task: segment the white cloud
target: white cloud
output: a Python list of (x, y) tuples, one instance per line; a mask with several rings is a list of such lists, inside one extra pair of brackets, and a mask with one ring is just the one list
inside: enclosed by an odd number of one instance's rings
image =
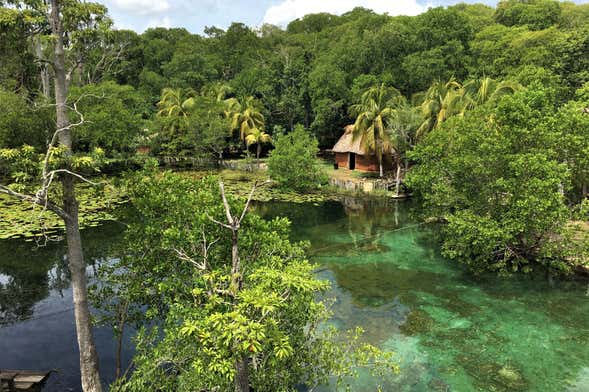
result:
[(152, 28), (157, 27), (170, 28), (172, 27), (172, 23), (170, 18), (169, 16), (165, 16), (161, 18), (151, 19), (147, 24), (146, 28)]
[(120, 9), (128, 12), (132, 14), (141, 15), (157, 14), (162, 12), (167, 11), (171, 8), (170, 3), (166, 0), (112, 0), (113, 5)]
[(418, 4), (416, 0), (283, 0), (281, 3), (270, 7), (266, 12), (264, 16), (264, 23), (268, 23), (278, 25), (284, 25), (293, 20), (301, 17), (307, 14), (325, 12), (340, 15), (357, 7), (364, 7), (372, 10), (378, 13), (387, 13), (390, 15), (417, 15), (427, 10), (427, 7)]

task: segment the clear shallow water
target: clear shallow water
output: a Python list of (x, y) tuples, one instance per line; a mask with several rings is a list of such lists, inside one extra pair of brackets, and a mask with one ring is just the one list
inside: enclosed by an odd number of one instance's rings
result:
[(540, 276), (499, 279), (495, 276), (473, 277), (462, 268), (443, 260), (431, 235), (420, 227), (410, 215), (410, 204), (373, 202), (361, 203), (349, 198), (344, 204), (330, 203), (315, 207), (286, 204), (267, 204), (258, 208), (267, 216), (284, 215), (292, 218), (295, 238), (311, 241), (312, 260), (326, 267), (320, 276), (332, 282), (332, 294), (335, 298), (333, 322), (344, 330), (363, 326), (368, 341), (396, 352), (401, 366), (401, 374), (388, 380), (374, 380), (365, 374), (351, 384), (354, 391), (373, 390), (379, 383), (386, 390), (409, 391), (589, 391), (589, 286), (587, 281), (560, 281)]
[[(548, 280), (545, 276), (524, 277), (502, 280), (493, 276), (476, 278), (440, 257), (433, 239), (409, 215), (411, 205), (406, 203), (360, 202), (349, 198), (342, 203), (311, 204), (269, 203), (256, 205), (257, 211), (266, 217), (287, 216), (293, 221), (293, 239), (310, 241), (312, 260), (324, 266), (318, 275), (331, 281), (333, 288), (329, 294), (335, 299), (333, 323), (344, 330), (362, 326), (366, 331), (365, 340), (396, 351), (402, 370), (399, 375), (386, 380), (375, 380), (364, 374), (352, 383), (352, 391), (371, 391), (380, 383), (386, 391), (589, 391), (589, 282)], [(64, 248), (62, 242), (34, 250), (34, 243), (18, 241), (0, 242), (0, 368), (60, 369), (48, 383), (47, 391), (79, 391), (77, 352), (68, 276), (63, 262)], [(94, 263), (117, 257), (122, 225), (108, 224), (82, 233), (91, 276)], [(99, 328), (95, 331), (105, 383), (111, 381), (114, 374), (114, 341), (108, 328)], [(123, 358), (126, 364), (132, 354), (132, 345), (127, 337)]]

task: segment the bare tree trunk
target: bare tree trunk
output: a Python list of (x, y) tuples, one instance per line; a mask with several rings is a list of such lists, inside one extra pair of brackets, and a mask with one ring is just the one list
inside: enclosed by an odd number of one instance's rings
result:
[[(65, 220), (69, 267), (71, 274), (71, 278), (78, 345), (80, 353), (80, 366), (82, 387), (85, 392), (102, 392), (98, 366), (98, 358), (94, 342), (88, 300), (85, 269), (78, 217), (78, 204), (75, 194), (75, 178), (66, 173), (61, 180), (63, 188), (63, 208), (69, 217)], [(51, 11), (50, 20), (55, 43), (54, 55), (55, 85), (56, 121), (59, 143), (67, 149), (71, 155), (72, 141), (66, 104), (67, 98), (67, 89), (65, 63), (65, 55), (63, 43), (63, 30), (60, 15), (60, 6), (58, 0), (51, 0)]]
[[(242, 281), (240, 269), (240, 263), (238, 249), (238, 240), (239, 220), (235, 217), (233, 217), (233, 223), (231, 223), (232, 228), (232, 260), (231, 283), (231, 287), (234, 292), (237, 293), (242, 289)], [(245, 355), (235, 362), (235, 367), (236, 373), (234, 381), (234, 392), (249, 392), (249, 378), (248, 357)]]
[[(240, 216), (233, 216), (225, 194), (223, 181), (219, 183), (223, 203), (227, 219), (227, 223), (223, 223), (210, 218), (215, 223), (232, 231), (232, 259), (231, 282), (230, 289), (235, 297), (242, 288), (243, 280), (241, 276), (238, 246), (238, 234), (241, 223), (246, 215), (254, 193), (256, 189), (256, 184), (253, 186), (243, 210)], [(234, 392), (250, 392), (249, 379), (249, 357), (244, 353), (240, 358), (235, 361), (235, 365)]]
[(377, 150), (377, 157), (379, 165), (379, 177), (382, 178), (384, 174), (382, 160), (383, 162), (383, 144), (381, 139), (377, 138), (376, 142)]
[(64, 209), (70, 217), (65, 223), (68, 252), (68, 262), (71, 275), (71, 283), (73, 291), (74, 312), (78, 344), (80, 355), (80, 366), (82, 387), (85, 392), (101, 392), (101, 386), (98, 368), (98, 358), (94, 342), (88, 300), (88, 295), (86, 281), (85, 264), (83, 256), (82, 245), (78, 223), (78, 204), (74, 192), (74, 178), (68, 175), (63, 178), (62, 183), (63, 187)]
[(257, 146), (257, 163), (259, 166), (260, 161), (261, 149), (261, 143), (258, 143)]
[(234, 385), (234, 392), (250, 392), (249, 381), (248, 359), (245, 355), (242, 359), (236, 362), (235, 368), (236, 366), (236, 375)]
[[(122, 360), (122, 346), (124, 334), (125, 327), (125, 323), (126, 315), (123, 313), (121, 315), (120, 313), (119, 326), (117, 340), (117, 345), (115, 363), (115, 378), (118, 379), (121, 377), (121, 372), (122, 368), (121, 364)], [(123, 311), (125, 313), (127, 309), (126, 305)]]
[(234, 229), (232, 232), (232, 268), (231, 273), (232, 281), (231, 285), (233, 290), (237, 292), (241, 289), (240, 266), (238, 250), (238, 229)]

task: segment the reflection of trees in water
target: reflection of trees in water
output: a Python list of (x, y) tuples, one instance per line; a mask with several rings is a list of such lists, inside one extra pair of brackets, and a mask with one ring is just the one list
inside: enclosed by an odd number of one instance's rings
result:
[(38, 302), (47, 297), (50, 289), (50, 284), (48, 276), (48, 272), (55, 264), (56, 253), (60, 253), (54, 243), (44, 248), (36, 248), (36, 244), (17, 240), (10, 240), (0, 242), (0, 274), (5, 275), (6, 284), (0, 284), (0, 323), (5, 324), (28, 318), (33, 315), (33, 306)]
[[(328, 254), (369, 251), (380, 252), (388, 249), (382, 242), (382, 238), (387, 231), (394, 230), (412, 222), (409, 213), (412, 202), (407, 200), (401, 201), (384, 198), (375, 198), (346, 196), (341, 198), (339, 202), (327, 202), (318, 204), (306, 203), (302, 204), (283, 202), (256, 203), (255, 211), (264, 218), (272, 218), (278, 216), (288, 217), (292, 224), (292, 239), (310, 239), (313, 246), (313, 255), (324, 254), (323, 250), (329, 250)], [(326, 235), (345, 234), (346, 239), (334, 242)]]
[(69, 269), (67, 266), (67, 259), (64, 254), (63, 256), (56, 258), (57, 262), (55, 263), (54, 267), (49, 270), (48, 273), (49, 286), (51, 290), (57, 291), (62, 298), (63, 296), (63, 290), (69, 288), (70, 282), (70, 276)]
[[(27, 242), (23, 240), (5, 240), (0, 242), (0, 308), (0, 326), (29, 318), (34, 314), (34, 304), (48, 297), (52, 290), (56, 291), (63, 296), (63, 290), (68, 289), (70, 285), (70, 278), (64, 242), (51, 242), (39, 248), (35, 242)], [(119, 240), (123, 229), (121, 225), (113, 223), (82, 231), (85, 256), (88, 265), (94, 265), (118, 250)]]
[(382, 252), (388, 248), (382, 244), (382, 237), (389, 231), (399, 228), (408, 223), (408, 207), (399, 204), (405, 201), (392, 200), (383, 198), (377, 199), (344, 198), (342, 201), (348, 220), (347, 226), (348, 234), (355, 249), (365, 251), (371, 251)]

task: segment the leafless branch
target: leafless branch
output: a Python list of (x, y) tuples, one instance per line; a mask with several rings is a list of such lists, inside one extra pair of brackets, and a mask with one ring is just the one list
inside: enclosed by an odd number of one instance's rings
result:
[(85, 182), (94, 186), (98, 186), (102, 184), (100, 183), (94, 182), (77, 173), (71, 171), (66, 169), (57, 169), (50, 172), (51, 176), (58, 173), (65, 173), (75, 177), (79, 179), (84, 182)]
[(110, 72), (113, 66), (119, 62), (122, 58), (128, 45), (124, 44), (116, 47), (112, 47), (108, 50), (104, 50), (103, 54), (100, 59), (95, 65), (93, 70), (88, 72), (88, 83), (95, 83), (100, 80), (98, 76), (99, 73)]
[(230, 229), (231, 231), (232, 227), (232, 226), (229, 225), (222, 222), (216, 220), (209, 215), (207, 214), (208, 219), (214, 223), (226, 228)]
[(3, 185), (0, 185), (0, 192), (11, 196), (23, 201), (27, 201), (32, 203), (43, 207), (55, 213), (59, 216), (65, 220), (70, 218), (68, 214), (62, 209), (56, 205), (45, 198), (40, 198), (37, 196), (33, 196), (14, 191), (11, 189)]
[(254, 184), (249, 195), (241, 215), (238, 223), (241, 224), (246, 214), (250, 204), (255, 191), (257, 186), (257, 182), (254, 182)]
[(203, 261), (205, 268), (205, 270), (208, 266), (208, 258), (209, 250), (215, 243), (219, 241), (219, 239), (217, 239), (208, 244), (207, 243), (206, 235), (205, 233), (204, 226), (201, 231), (202, 232), (203, 242), (202, 248), (203, 250)]
[(223, 203), (227, 219), (229, 225), (233, 226), (234, 222), (234, 221), (226, 196), (223, 182), (221, 180), (219, 183)]
[(202, 270), (206, 270), (206, 262), (199, 262), (195, 260), (186, 254), (186, 253), (183, 249), (179, 249), (175, 248), (173, 250), (181, 260), (189, 262), (194, 265), (197, 269)]

